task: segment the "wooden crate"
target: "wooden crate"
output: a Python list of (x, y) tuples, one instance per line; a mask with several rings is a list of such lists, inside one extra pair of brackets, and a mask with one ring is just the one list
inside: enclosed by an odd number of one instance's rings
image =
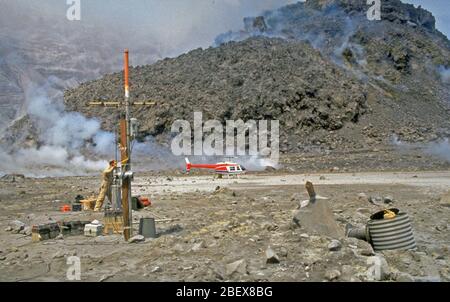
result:
[(120, 210), (108, 210), (106, 211), (105, 211), (103, 235), (113, 234), (122, 234), (123, 232), (123, 212)]
[(83, 210), (84, 211), (94, 210), (96, 201), (96, 198), (88, 198), (90, 199), (82, 200), (79, 202), (82, 204)]
[(37, 242), (56, 238), (60, 233), (60, 226), (56, 223), (51, 223), (47, 224), (39, 225), (34, 225), (32, 228), (32, 242)]

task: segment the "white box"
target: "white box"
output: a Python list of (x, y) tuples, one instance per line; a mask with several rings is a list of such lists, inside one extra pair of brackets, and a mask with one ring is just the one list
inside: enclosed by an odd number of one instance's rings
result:
[(102, 225), (92, 224), (86, 224), (84, 230), (84, 235), (90, 237), (96, 237), (101, 235), (103, 231), (103, 227)]

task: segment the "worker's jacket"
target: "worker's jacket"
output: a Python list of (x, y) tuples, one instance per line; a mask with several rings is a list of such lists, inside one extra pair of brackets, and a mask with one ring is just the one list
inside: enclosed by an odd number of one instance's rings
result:
[(108, 186), (112, 184), (113, 178), (113, 173), (115, 168), (113, 167), (109, 167), (105, 169), (102, 174), (102, 185), (108, 185)]

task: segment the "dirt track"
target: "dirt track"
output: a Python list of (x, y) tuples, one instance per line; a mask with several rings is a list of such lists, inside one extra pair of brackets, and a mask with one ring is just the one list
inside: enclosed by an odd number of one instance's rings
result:
[(422, 172), (418, 173), (414, 172), (389, 172), (375, 173), (371, 172), (365, 173), (314, 174), (263, 175), (250, 174), (232, 178), (216, 179), (212, 176), (175, 177), (169, 181), (165, 178), (155, 179), (143, 177), (137, 179), (135, 183), (135, 193), (140, 194), (153, 194), (165, 192), (178, 193), (183, 193), (199, 191), (205, 191), (210, 192), (214, 190), (216, 186), (227, 186), (233, 189), (242, 189), (247, 188), (252, 189), (263, 188), (267, 186), (297, 186), (302, 187), (308, 180), (318, 185), (355, 185), (359, 184), (370, 185), (407, 185), (421, 187), (432, 188), (438, 191), (447, 190), (450, 188), (450, 171), (445, 171), (439, 172), (433, 171), (431, 172)]
[[(59, 213), (59, 207), (79, 194), (87, 195), (97, 190), (98, 181), (97, 177), (84, 177), (29, 179), (13, 183), (0, 182), (1, 215), (0, 232), (0, 280), (5, 281), (66, 281), (66, 258), (74, 254), (81, 258), (82, 281), (212, 281), (235, 280), (258, 281), (316, 281), (331, 280), (368, 281), (370, 247), (366, 242), (341, 237), (342, 248), (334, 253), (327, 248), (333, 238), (308, 233), (292, 224), (292, 212), (297, 206), (297, 199), (306, 199), (305, 180), (313, 180), (320, 195), (328, 197), (336, 220), (343, 229), (347, 223), (362, 226), (371, 214), (385, 207), (371, 204), (360, 193), (370, 196), (391, 196), (395, 200), (392, 206), (408, 213), (412, 219), (418, 247), (417, 251), (396, 251), (376, 253), (387, 261), (385, 281), (450, 281), (449, 267), (450, 241), (448, 230), (450, 226), (450, 209), (445, 198), (440, 199), (450, 186), (450, 172), (441, 172), (328, 174), (249, 174), (236, 179), (213, 179), (212, 175), (190, 176), (138, 176), (134, 185), (133, 193), (149, 195), (154, 203), (151, 208), (134, 213), (135, 223), (139, 217), (153, 217), (168, 219), (157, 223), (159, 238), (136, 244), (125, 243), (120, 236), (105, 236), (94, 238), (75, 236), (35, 243), (27, 236), (6, 230), (11, 221), (20, 220), (28, 226), (38, 223), (61, 220), (102, 219), (102, 214), (86, 213)], [(265, 251), (269, 246), (278, 254), (280, 264), (266, 264)], [(229, 264), (239, 260), (240, 266), (233, 271)]]

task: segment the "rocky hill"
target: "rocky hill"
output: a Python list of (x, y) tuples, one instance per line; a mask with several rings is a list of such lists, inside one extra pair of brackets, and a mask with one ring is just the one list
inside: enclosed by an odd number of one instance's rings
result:
[[(383, 1), (381, 21), (369, 21), (366, 16), (367, 7), (364, 1), (331, 1), (309, 0), (264, 13), (262, 16), (244, 19), (244, 27), (241, 31), (225, 33), (216, 38), (216, 47), (195, 50), (177, 58), (162, 60), (153, 65), (136, 67), (131, 70), (132, 96), (135, 100), (153, 99), (159, 102), (156, 108), (141, 108), (134, 113), (141, 121), (143, 135), (157, 136), (161, 142), (168, 142), (172, 122), (177, 119), (193, 120), (193, 111), (203, 110), (204, 119), (280, 119), (281, 147), (283, 152), (296, 152), (313, 148), (326, 149), (357, 149), (389, 144), (394, 134), (406, 141), (428, 141), (448, 136), (449, 122), (450, 84), (442, 72), (450, 67), (450, 43), (435, 27), (435, 18), (428, 12), (397, 0)], [(91, 100), (121, 99), (122, 93), (122, 75), (118, 73), (105, 76), (100, 80), (84, 83), (64, 94), (67, 107), (90, 116), (101, 116), (104, 128), (111, 129), (116, 121), (110, 110), (86, 108), (85, 104)]]
[[(141, 122), (145, 135), (164, 136), (176, 119), (192, 120), (194, 111), (203, 111), (204, 120), (215, 118), (221, 121), (242, 119), (246, 120), (279, 120), (283, 125), (281, 129), (281, 138), (290, 141), (298, 141), (309, 132), (322, 129), (331, 130), (341, 129), (344, 124), (357, 122), (366, 109), (366, 98), (365, 87), (354, 77), (348, 75), (323, 57), (307, 43), (299, 42), (288, 42), (280, 39), (253, 38), (240, 42), (231, 42), (220, 47), (193, 51), (175, 59), (167, 59), (150, 66), (138, 67), (131, 70), (132, 93), (135, 100), (153, 99), (159, 102), (156, 108), (135, 110), (135, 115)], [(66, 92), (65, 97), (68, 107), (90, 100), (115, 99), (122, 94), (122, 78), (117, 74), (107, 76), (100, 81), (82, 84), (77, 89)], [(111, 109), (105, 109), (103, 113), (106, 128), (113, 127), (115, 120), (107, 117)], [(88, 115), (94, 114), (88, 109), (82, 112)]]

